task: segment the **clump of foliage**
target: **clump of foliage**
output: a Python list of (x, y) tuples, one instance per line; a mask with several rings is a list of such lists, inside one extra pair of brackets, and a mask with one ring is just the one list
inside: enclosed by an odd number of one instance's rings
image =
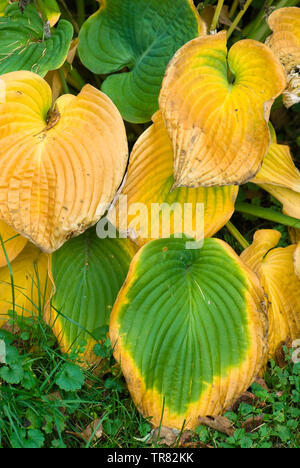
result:
[[(16, 447), (115, 446), (130, 447), (155, 445), (233, 447), (299, 447), (299, 368), (297, 352), (300, 338), (300, 13), (299, 0), (256, 1), (128, 0), (82, 1), (38, 0), (24, 1), (0, 0), (0, 418), (1, 445)], [(264, 389), (256, 382), (266, 370)]]

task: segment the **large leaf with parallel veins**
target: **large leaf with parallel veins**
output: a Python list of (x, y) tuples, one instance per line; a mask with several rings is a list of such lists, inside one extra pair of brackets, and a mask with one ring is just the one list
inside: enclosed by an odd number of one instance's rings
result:
[(15, 260), (11, 262), (12, 277), (8, 266), (0, 268), (0, 327), (10, 319), (10, 313), (14, 313), (19, 316), (28, 317), (42, 316), (45, 305), (50, 298), (51, 288), (51, 283), (48, 277), (48, 256), (36, 247), (28, 243), (28, 244)]
[(260, 169), (270, 143), (270, 135), (268, 127), (269, 112), (274, 99), (282, 93), (286, 85), (285, 73), (278, 59), (267, 46), (252, 40), (245, 40), (235, 43), (228, 53), (225, 31), (215, 35), (194, 39), (181, 48), (170, 62), (163, 83), (159, 101), (166, 127), (173, 144), (174, 154), (174, 173), (176, 186), (187, 186), (192, 187), (207, 186), (239, 185), (250, 180)]
[(51, 259), (53, 280), (55, 285), (56, 291), (52, 300), (52, 309), (48, 308), (46, 315), (46, 319), (58, 339), (63, 351), (67, 352), (85, 342), (86, 347), (83, 357), (91, 364), (97, 361), (97, 356), (92, 352), (100, 330), (108, 325), (112, 308), (115, 301), (128, 272), (131, 260), (138, 248), (128, 239), (101, 239), (96, 236), (96, 228), (92, 228), (81, 236), (68, 242), (59, 250), (53, 254)]
[(256, 377), (265, 361), (267, 328), (263, 292), (255, 275), (244, 264), (227, 244), (217, 239), (206, 239), (202, 249), (193, 250), (186, 249), (186, 243), (190, 238), (176, 239), (172, 238), (153, 241), (145, 245), (133, 259), (127, 279), (120, 292), (112, 313), (110, 325), (110, 336), (115, 357), (120, 363), (130, 391), (137, 408), (156, 426), (161, 425), (181, 429), (185, 421), (185, 428), (194, 428), (199, 424), (198, 416), (219, 415), (241, 395)]
[(34, 6), (29, 5), (22, 14), (18, 7), (17, 2), (7, 7), (4, 16), (0, 18), (0, 41), (1, 45), (0, 54), (0, 74), (6, 73), (19, 70), (28, 70), (43, 76), (50, 70), (58, 69), (65, 61), (73, 35), (73, 26), (67, 21), (63, 20), (59, 21), (57, 27), (52, 29), (50, 37), (47, 37), (44, 27), (43, 21)]
[(82, 63), (94, 73), (103, 74), (113, 73), (125, 69), (123, 73), (115, 74), (105, 79), (102, 90), (114, 101), (125, 120), (132, 122), (148, 122), (158, 107), (158, 95), (167, 64), (178, 49), (188, 41), (205, 32), (205, 25), (197, 13), (192, 0), (103, 0), (99, 10), (87, 20), (80, 31), (79, 40), (79, 53)]
[(257, 275), (268, 297), (269, 307), (268, 313), (269, 317), (269, 357), (274, 358), (277, 347), (283, 342), (300, 338), (300, 280), (297, 276), (298, 267), (298, 263), (296, 255), (297, 245), (293, 245), (283, 248), (276, 248), (282, 235), (278, 231), (272, 230), (257, 231), (254, 237), (253, 244), (241, 254), (241, 258)]
[(52, 98), (50, 86), (39, 76), (30, 72), (24, 71), (1, 75), (6, 88), (5, 102), (0, 103), (0, 215), (3, 220), (48, 253), (55, 251), (69, 238), (80, 234), (98, 221), (114, 198), (123, 178), (127, 163), (128, 155), (127, 140), (123, 121), (117, 109), (107, 96), (92, 86), (86, 85), (78, 95), (63, 95), (52, 105)]
[(7, 265), (7, 261), (12, 262), (20, 253), (24, 248), (27, 243), (27, 239), (21, 236), (3, 221), (0, 220), (0, 268)]
[[(157, 112), (153, 117), (153, 125), (145, 131), (134, 146), (131, 156), (126, 181), (121, 193), (121, 198), (116, 205), (116, 210), (111, 211), (110, 218), (111, 222), (123, 230), (127, 230), (142, 245), (151, 239), (167, 237), (171, 234), (184, 232), (186, 234), (196, 238), (204, 232), (204, 237), (210, 237), (222, 228), (230, 219), (234, 211), (234, 206), (238, 192), (238, 187), (188, 188), (184, 187), (172, 189), (174, 183), (173, 170), (173, 151), (170, 139), (163, 123), (161, 113)], [(122, 197), (127, 196), (127, 206), (125, 214)], [(123, 227), (126, 218), (128, 225)], [(153, 210), (156, 203), (158, 210)], [(134, 209), (135, 205), (137, 209), (137, 214)], [(203, 216), (202, 205), (204, 210), (204, 219)]]

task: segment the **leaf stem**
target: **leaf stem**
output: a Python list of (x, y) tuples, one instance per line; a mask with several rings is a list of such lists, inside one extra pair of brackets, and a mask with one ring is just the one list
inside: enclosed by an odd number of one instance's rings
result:
[(226, 225), (226, 227), (230, 233), (238, 242), (242, 247), (244, 249), (248, 248), (250, 245), (248, 242), (242, 235), (234, 225), (229, 221)]
[(59, 68), (58, 71), (60, 78), (64, 94), (70, 94), (70, 90), (68, 85), (66, 79), (63, 69), (64, 68)]
[(79, 34), (80, 29), (78, 24), (76, 20), (74, 18), (72, 14), (65, 1), (66, 0), (59, 0), (65, 11), (69, 19), (73, 25), (74, 29), (77, 35), (78, 34)]
[(77, 8), (77, 20), (79, 27), (81, 27), (85, 20), (85, 5), (84, 0), (76, 0)]
[(215, 12), (210, 28), (210, 32), (216, 30), (218, 23), (219, 19), (222, 9), (224, 2), (224, 0), (218, 0), (218, 3)]
[(236, 11), (239, 5), (239, 0), (234, 0), (232, 4), (231, 8), (229, 12), (229, 17), (232, 18)]
[(237, 212), (254, 216), (276, 223), (299, 229), (300, 229), (300, 220), (283, 214), (272, 209), (260, 207), (241, 202), (242, 203), (237, 203), (235, 207)]
[(247, 0), (244, 6), (240, 12), (239, 12), (229, 29), (227, 35), (228, 40), (240, 22), (242, 18), (250, 6), (253, 0)]
[[(266, 16), (266, 10), (263, 6), (256, 18), (243, 29), (243, 36), (248, 38), (253, 39), (264, 42), (266, 38), (271, 32), (265, 18)], [(274, 0), (269, 0), (268, 7), (272, 6), (276, 9), (287, 7), (295, 6), (299, 5), (299, 0), (281, 0), (273, 5)]]

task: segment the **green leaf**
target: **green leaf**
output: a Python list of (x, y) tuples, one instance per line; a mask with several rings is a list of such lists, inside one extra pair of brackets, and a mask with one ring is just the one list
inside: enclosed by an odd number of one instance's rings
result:
[(114, 102), (125, 120), (138, 123), (150, 121), (153, 114), (158, 108), (158, 96), (165, 70), (174, 53), (183, 45), (206, 30), (204, 24), (199, 17), (191, 0), (138, 0), (105, 0), (99, 10), (86, 21), (81, 29), (79, 37), (79, 53), (82, 63), (93, 72), (99, 74), (107, 74), (121, 71), (126, 67), (127, 71), (108, 77), (104, 82), (102, 89)]
[(0, 369), (0, 378), (4, 381), (9, 384), (19, 384), (21, 381), (24, 374), (24, 371), (21, 365), (17, 364), (14, 364), (10, 366), (5, 366)]
[(237, 399), (251, 384), (259, 371), (266, 355), (266, 315), (263, 307), (264, 295), (257, 278), (243, 263), (228, 245), (217, 239), (206, 239), (202, 249), (186, 250), (187, 239), (171, 239), (154, 240), (141, 249), (132, 262), (126, 282), (120, 292), (112, 313), (110, 324), (110, 335), (115, 357), (120, 363), (135, 403), (144, 416), (151, 417), (154, 425), (159, 425), (164, 408), (163, 426), (181, 428), (185, 420), (187, 429), (197, 427), (199, 415), (219, 415)]
[(67, 21), (61, 20), (56, 28), (51, 29), (51, 36), (47, 38), (47, 34), (44, 28), (44, 24), (36, 9), (30, 4), (22, 15), (16, 2), (7, 8), (5, 12), (5, 16), (0, 17), (0, 41), (1, 45), (0, 56), (0, 74), (21, 70), (28, 70), (43, 76), (50, 70), (58, 69), (65, 61), (73, 35), (73, 26)]
[(31, 449), (42, 448), (44, 444), (45, 439), (41, 431), (36, 429), (32, 429), (27, 431), (26, 430), (22, 430), (18, 432), (18, 434), (14, 433), (11, 438), (11, 443), (13, 448), (22, 448)]
[(78, 345), (79, 341), (86, 340), (87, 344), (85, 355), (87, 360), (94, 360), (93, 348), (96, 340), (105, 338), (104, 332), (108, 324), (112, 308), (118, 293), (126, 277), (131, 260), (137, 249), (133, 243), (126, 239), (101, 239), (97, 237), (96, 228), (92, 228), (79, 237), (70, 240), (58, 251), (52, 255), (52, 273), (56, 289), (56, 293), (52, 301), (53, 309), (48, 319), (65, 352), (69, 351), (73, 345)]
[(8, 5), (8, 0), (0, 0), (0, 15), (1, 17), (4, 13)]
[(55, 381), (59, 388), (66, 391), (76, 391), (81, 389), (84, 383), (84, 377), (82, 369), (78, 366), (70, 363), (63, 364), (63, 366), (61, 371)]

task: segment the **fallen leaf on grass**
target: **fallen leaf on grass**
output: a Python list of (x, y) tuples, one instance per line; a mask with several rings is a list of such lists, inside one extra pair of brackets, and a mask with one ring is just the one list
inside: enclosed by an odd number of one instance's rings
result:
[(151, 431), (150, 436), (147, 442), (149, 444), (156, 443), (160, 445), (166, 445), (170, 447), (171, 446), (175, 444), (177, 440), (180, 433), (180, 431), (179, 430), (166, 427), (162, 426), (161, 428), (157, 428)]
[(65, 431), (69, 434), (79, 439), (83, 439), (84, 441), (89, 442), (90, 442), (91, 437), (93, 443), (97, 442), (102, 437), (103, 433), (103, 427), (101, 421), (101, 419), (96, 419), (91, 423), (87, 426), (85, 430), (81, 432), (79, 432)]
[(234, 434), (235, 430), (233, 426), (231, 421), (227, 418), (223, 416), (219, 416), (215, 417), (208, 416), (206, 417), (199, 417), (198, 420), (200, 425), (203, 425), (208, 427), (212, 429), (225, 434), (230, 437)]
[(242, 426), (245, 430), (247, 433), (253, 432), (259, 428), (260, 426), (264, 424), (264, 416), (263, 414), (258, 416), (252, 417), (245, 421)]
[(287, 358), (286, 357), (286, 353), (284, 348), (288, 348), (289, 350), (292, 346), (292, 343), (290, 338), (287, 338), (287, 340), (280, 342), (275, 351), (275, 361), (278, 367), (279, 366), (281, 368), (285, 368), (288, 364)]
[(252, 393), (247, 391), (239, 398), (235, 402), (230, 409), (230, 411), (234, 412), (238, 411), (239, 407), (243, 403), (257, 407), (264, 407), (265, 403), (264, 402), (260, 402), (257, 396)]

